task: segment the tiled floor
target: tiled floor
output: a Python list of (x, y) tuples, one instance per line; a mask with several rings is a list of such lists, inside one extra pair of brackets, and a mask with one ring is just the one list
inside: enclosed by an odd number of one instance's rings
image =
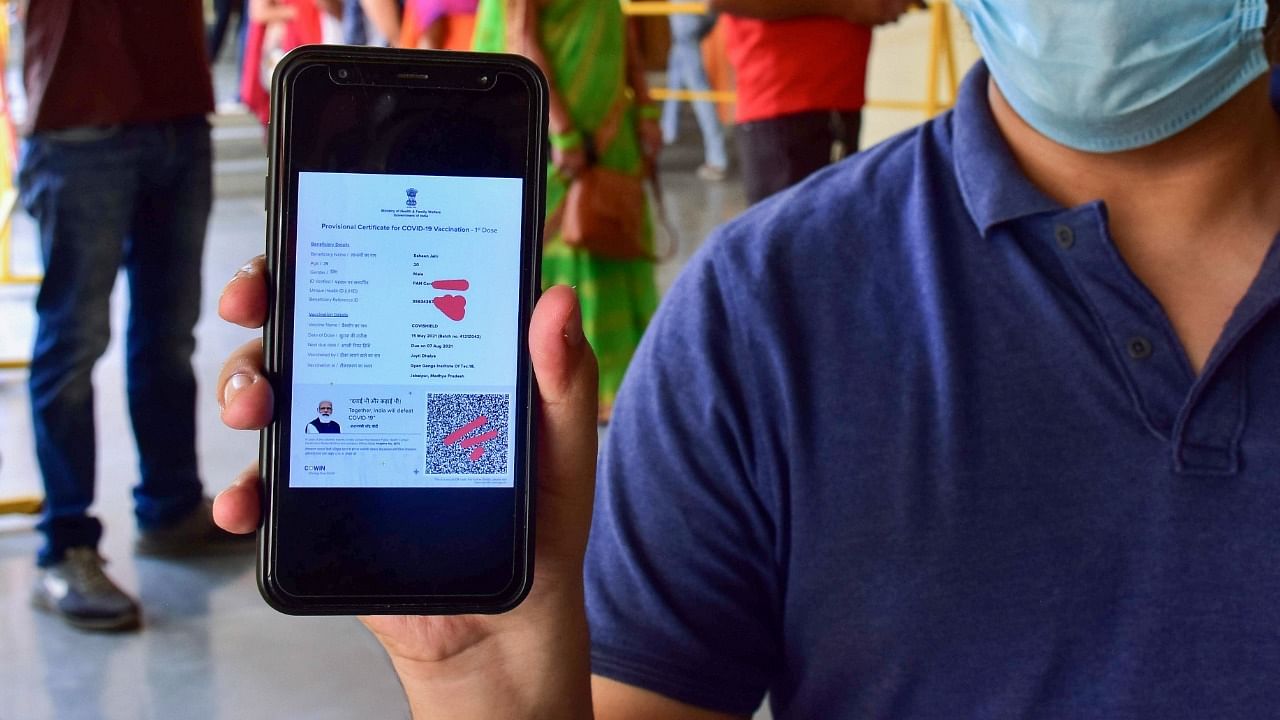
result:
[[(98, 514), (108, 526), (102, 549), (115, 579), (140, 595), (145, 609), (145, 631), (117, 636), (80, 633), (30, 608), (27, 600), (37, 539), (29, 518), (0, 518), (0, 720), (75, 720), (97, 718), (213, 719), (407, 717), (407, 709), (382, 651), (353, 618), (290, 618), (273, 612), (260, 599), (254, 584), (251, 557), (226, 558), (180, 563), (134, 557), (130, 550), (133, 534), (129, 488), (135, 480), (135, 453), (129, 442), (99, 443)], [(197, 330), (196, 370), (202, 383), (199, 423), (202, 470), (212, 492), (255, 458), (257, 435), (231, 432), (220, 425), (211, 391), (221, 357), (254, 334), (222, 323), (213, 313), (221, 285), (244, 260), (261, 251), (264, 219), (260, 197), (227, 196), (216, 202), (205, 259), (204, 314)], [(709, 230), (744, 208), (739, 183), (706, 184), (692, 177), (700, 155), (692, 139), (672, 150), (663, 163), (669, 207), (685, 241), (678, 259), (661, 268), (660, 283), (664, 289)], [(0, 372), (0, 498), (39, 491), (22, 373)], [(909, 99), (922, 96), (927, 21), (921, 15), (880, 34), (872, 68), (871, 97)], [(95, 372), (99, 426), (127, 423), (123, 394), (121, 344), (115, 340)], [(8, 332), (19, 335), (31, 289), (0, 289), (0, 345)], [(864, 125), (864, 144), (879, 140), (921, 118), (915, 113), (871, 109)], [(33, 263), (30, 221), (18, 217), (19, 263)], [(123, 278), (111, 303), (117, 329), (121, 327)], [(973, 57), (971, 46), (962, 42), (962, 69)], [(696, 135), (689, 117), (686, 134)], [(0, 346), (0, 358), (13, 351)]]

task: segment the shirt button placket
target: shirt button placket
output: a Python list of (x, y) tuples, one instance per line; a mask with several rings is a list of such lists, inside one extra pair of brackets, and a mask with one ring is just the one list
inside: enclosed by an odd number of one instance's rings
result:
[(1068, 226), (1064, 224), (1058, 224), (1055, 228), (1054, 232), (1056, 241), (1060, 248), (1065, 250), (1069, 250), (1073, 248), (1075, 244), (1075, 235), (1073, 230)]
[(1126, 348), (1129, 356), (1135, 360), (1145, 360), (1150, 357), (1153, 351), (1153, 345), (1146, 337), (1140, 336), (1132, 336), (1126, 343)]

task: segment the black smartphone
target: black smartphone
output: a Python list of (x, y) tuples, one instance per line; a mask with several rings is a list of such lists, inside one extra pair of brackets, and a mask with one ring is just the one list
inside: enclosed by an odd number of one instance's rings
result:
[(538, 293), (546, 166), (547, 82), (536, 66), (519, 56), (306, 45), (283, 58), (273, 74), (268, 189), (267, 263), (271, 293), (264, 335), (265, 369), (275, 391), (275, 421), (262, 433), (260, 462), (265, 498), (258, 562), (259, 589), (273, 607), (289, 614), (433, 614), (505, 612), (529, 592), (533, 574), (533, 383), (526, 341), (530, 315)]

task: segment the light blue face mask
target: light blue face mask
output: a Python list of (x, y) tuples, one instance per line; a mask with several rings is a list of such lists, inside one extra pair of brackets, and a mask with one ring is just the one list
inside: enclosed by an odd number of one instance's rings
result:
[(1262, 38), (1267, 12), (1267, 0), (954, 0), (968, 19), (994, 80), (1009, 103), (1029, 125), (1056, 142), (1086, 152), (1115, 152), (1146, 146), (1175, 135), (1211, 113), (1269, 68)]

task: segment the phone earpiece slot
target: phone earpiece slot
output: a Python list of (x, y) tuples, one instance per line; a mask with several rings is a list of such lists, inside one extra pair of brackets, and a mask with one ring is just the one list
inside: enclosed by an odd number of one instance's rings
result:
[[(499, 73), (489, 68), (473, 66), (443, 67), (429, 73), (421, 72), (409, 66), (389, 64), (381, 67), (367, 65), (357, 68), (331, 67), (330, 76), (339, 85), (357, 85), (375, 87), (404, 87), (484, 91), (492, 89)], [(345, 77), (339, 76), (344, 70), (348, 70)]]

